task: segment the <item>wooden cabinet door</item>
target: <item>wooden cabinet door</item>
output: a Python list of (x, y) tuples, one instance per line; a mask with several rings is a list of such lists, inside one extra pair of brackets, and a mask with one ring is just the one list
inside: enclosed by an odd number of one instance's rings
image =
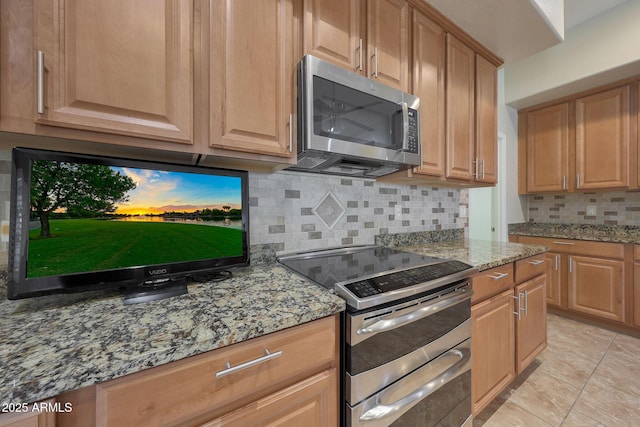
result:
[(634, 326), (640, 326), (640, 263), (635, 261), (634, 266), (634, 274), (633, 278), (634, 282), (634, 287), (633, 291), (634, 299), (633, 303), (634, 311)]
[(519, 375), (535, 358), (546, 346), (547, 341), (546, 302), (546, 274), (542, 274), (515, 287), (515, 296), (519, 299), (520, 309), (520, 315), (516, 322), (516, 371)]
[(576, 100), (576, 189), (628, 188), (630, 184), (630, 151), (631, 147), (630, 138), (630, 85), (590, 95)]
[(481, 56), (476, 54), (476, 83), (475, 88), (476, 134), (476, 160), (478, 169), (476, 181), (493, 184), (497, 183), (498, 172), (497, 139), (497, 68)]
[(304, 0), (304, 24), (303, 41), (305, 54), (310, 54), (350, 70), (363, 70), (366, 59), (360, 27), (360, 0)]
[[(53, 407), (56, 403), (56, 398), (46, 400), (30, 404), (7, 400), (2, 405), (14, 405), (18, 406), (17, 410), (5, 413), (0, 411), (0, 427), (55, 427), (56, 423), (56, 412), (46, 412), (45, 407)], [(65, 403), (57, 403), (63, 407)], [(43, 408), (41, 413), (40, 408)], [(6, 409), (12, 409), (9, 407)]]
[(468, 181), (473, 180), (475, 155), (475, 137), (474, 133), (475, 113), (475, 54), (469, 47), (450, 34), (447, 34), (447, 63), (446, 96), (446, 177)]
[(288, 157), (292, 156), (293, 133), (290, 126), (292, 119), (292, 89), (295, 77), (293, 47), (294, 32), (293, 27), (293, 9), (291, 0), (212, 0), (211, 20), (210, 87), (210, 147), (242, 152)]
[(304, 380), (272, 395), (268, 396), (220, 418), (211, 421), (203, 425), (203, 427), (239, 427), (265, 425), (276, 427), (329, 427), (338, 425), (338, 413), (337, 409), (338, 393), (338, 382), (336, 369), (331, 369)]
[(547, 281), (546, 298), (547, 304), (558, 307), (562, 307), (562, 292), (561, 288), (562, 268), (562, 255), (558, 253), (547, 252), (545, 254), (547, 265)]
[(443, 177), (445, 170), (445, 89), (444, 85), (445, 71), (445, 33), (443, 29), (415, 9), (413, 15), (413, 88), (412, 93), (420, 98), (420, 134), (422, 166), (414, 169), (414, 173)]
[(624, 261), (598, 258), (585, 256), (571, 255), (568, 259), (568, 309), (602, 318), (620, 322), (624, 322), (626, 318), (625, 313), (625, 271)]
[(472, 322), (472, 389), (473, 415), (477, 414), (499, 394), (515, 377), (515, 334), (513, 289), (509, 289), (476, 305), (472, 306), (471, 312)]
[(526, 128), (526, 188), (527, 192), (567, 191), (569, 183), (569, 103), (563, 103), (527, 113), (524, 117)]
[(34, 118), (37, 123), (42, 124), (188, 143), (192, 141), (193, 91), (192, 36), (193, 6), (192, 1), (148, 1), (144, 2), (124, 0), (103, 1), (99, 0), (37, 0), (35, 19), (35, 49), (43, 53), (44, 61), (41, 67), (37, 66), (35, 87), (41, 87), (36, 103)]
[(405, 0), (368, 0), (367, 5), (367, 45), (368, 75), (386, 85), (408, 92), (409, 88), (408, 70), (409, 58), (409, 6)]

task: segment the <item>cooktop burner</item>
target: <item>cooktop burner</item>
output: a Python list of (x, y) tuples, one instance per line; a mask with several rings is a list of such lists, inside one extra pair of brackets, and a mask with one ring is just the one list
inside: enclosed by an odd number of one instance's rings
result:
[(472, 267), (459, 261), (442, 259), (378, 246), (361, 246), (302, 253), (280, 257), (279, 262), (291, 270), (343, 297), (350, 306), (359, 309), (370, 307), (414, 295), (468, 277), (476, 270)]

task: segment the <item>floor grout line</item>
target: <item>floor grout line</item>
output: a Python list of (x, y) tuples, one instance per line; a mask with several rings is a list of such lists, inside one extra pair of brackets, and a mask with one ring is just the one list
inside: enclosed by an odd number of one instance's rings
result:
[[(565, 423), (566, 419), (573, 410), (575, 406), (592, 377), (602, 362), (610, 348), (613, 342), (618, 335), (618, 333), (614, 333), (602, 355), (593, 369), (585, 382), (579, 392), (562, 421), (560, 425), (561, 427)], [(581, 413), (585, 417), (592, 419), (592, 418), (585, 415)], [(599, 420), (593, 420), (599, 423), (602, 422)]]

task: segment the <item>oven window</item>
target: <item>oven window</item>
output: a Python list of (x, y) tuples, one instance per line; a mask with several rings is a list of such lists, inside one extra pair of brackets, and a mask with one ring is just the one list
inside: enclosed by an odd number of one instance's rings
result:
[(368, 94), (330, 81), (314, 75), (313, 80), (314, 87), (313, 92), (313, 131), (315, 135), (349, 141), (359, 144), (383, 148), (397, 149), (402, 146), (401, 130), (402, 112), (398, 104)]
[(390, 427), (443, 426), (453, 426), (457, 427), (462, 425), (470, 415), (471, 402), (470, 391), (471, 371), (469, 370), (446, 384), (438, 390), (426, 398), (422, 400), (390, 425)]
[(345, 363), (347, 372), (351, 375), (356, 375), (394, 360), (412, 352), (445, 335), (470, 318), (470, 300), (464, 302), (398, 328), (377, 334), (368, 339), (353, 346), (346, 345), (346, 358)]

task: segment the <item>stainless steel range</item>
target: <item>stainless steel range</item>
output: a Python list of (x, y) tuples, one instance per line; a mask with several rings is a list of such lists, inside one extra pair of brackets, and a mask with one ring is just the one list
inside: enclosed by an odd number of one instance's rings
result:
[(471, 421), (470, 377), (471, 369), (470, 339), (471, 335), (470, 302), (472, 292), (469, 278), (478, 270), (460, 261), (442, 259), (376, 246), (361, 246), (295, 254), (280, 257), (279, 262), (293, 271), (334, 292), (346, 300), (347, 308), (343, 323), (344, 348), (343, 357), (343, 424), (347, 426), (464, 426)]

